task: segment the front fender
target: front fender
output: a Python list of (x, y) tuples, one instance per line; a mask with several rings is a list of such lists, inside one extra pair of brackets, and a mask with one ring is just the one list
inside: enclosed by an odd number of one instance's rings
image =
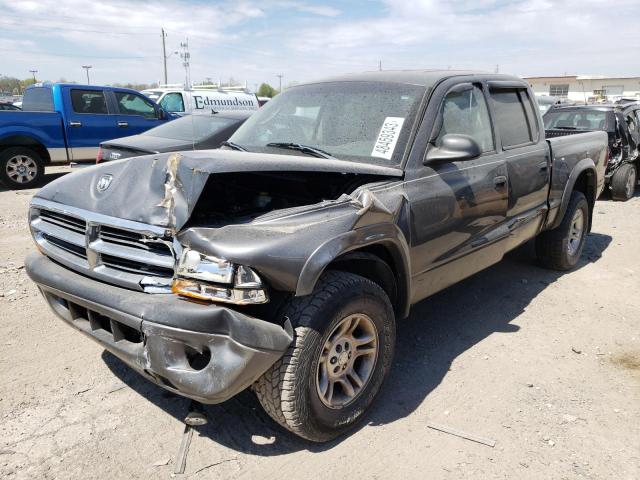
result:
[(408, 313), (410, 304), (409, 289), (410, 276), (409, 247), (404, 234), (397, 225), (389, 223), (383, 223), (365, 226), (342, 234), (326, 241), (313, 252), (306, 261), (298, 278), (295, 295), (300, 296), (311, 294), (319, 278), (329, 264), (340, 256), (352, 251), (373, 245), (382, 245), (390, 252), (394, 260), (394, 268), (399, 282), (398, 289), (400, 309), (404, 318)]

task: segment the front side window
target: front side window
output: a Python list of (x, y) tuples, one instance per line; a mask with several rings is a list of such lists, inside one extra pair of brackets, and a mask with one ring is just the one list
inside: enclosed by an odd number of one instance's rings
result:
[(81, 114), (108, 114), (106, 102), (104, 94), (102, 91), (94, 90), (87, 90), (71, 89), (71, 97), (73, 112)]
[(507, 148), (532, 142), (533, 138), (525, 108), (524, 103), (529, 101), (525, 90), (513, 89), (497, 89), (491, 91), (491, 97), (495, 115), (495, 123), (500, 135), (503, 147)]
[(442, 126), (435, 145), (439, 147), (445, 134), (463, 134), (472, 137), (478, 144), (483, 152), (494, 151), (494, 145), (491, 124), (487, 106), (482, 91), (476, 86), (463, 92), (451, 92), (446, 95), (442, 108)]
[(171, 93), (167, 93), (160, 102), (161, 107), (165, 110), (169, 112), (185, 112), (183, 97), (181, 93), (175, 92)]
[(115, 92), (116, 99), (120, 113), (124, 115), (138, 115), (147, 118), (156, 118), (156, 112), (153, 104), (142, 96), (128, 92), (119, 92)]

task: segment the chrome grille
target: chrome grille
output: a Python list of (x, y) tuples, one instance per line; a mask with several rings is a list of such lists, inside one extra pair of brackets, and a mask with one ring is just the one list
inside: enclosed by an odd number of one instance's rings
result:
[(103, 281), (133, 289), (154, 292), (169, 291), (174, 272), (175, 256), (172, 239), (163, 228), (107, 216), (55, 203), (50, 201), (34, 198), (31, 203), (30, 218), (30, 226), (35, 240), (46, 255), (70, 268)]

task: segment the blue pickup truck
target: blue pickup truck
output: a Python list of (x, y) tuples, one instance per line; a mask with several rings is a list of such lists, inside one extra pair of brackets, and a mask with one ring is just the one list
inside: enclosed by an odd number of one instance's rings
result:
[(23, 99), (23, 111), (0, 111), (0, 182), (11, 188), (30, 188), (38, 184), (44, 173), (44, 166), (51, 164), (95, 160), (99, 144), (104, 141), (140, 133), (175, 117), (135, 90), (119, 88), (70, 84), (36, 84), (26, 89)]

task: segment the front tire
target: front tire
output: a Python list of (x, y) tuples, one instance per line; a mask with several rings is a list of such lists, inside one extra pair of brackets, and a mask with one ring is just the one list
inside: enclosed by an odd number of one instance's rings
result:
[(541, 233), (536, 239), (536, 255), (544, 267), (556, 270), (565, 271), (572, 269), (577, 263), (581, 256), (585, 241), (590, 217), (590, 209), (586, 198), (582, 192), (573, 191), (568, 206), (561, 223), (557, 228)]
[(637, 171), (635, 165), (629, 163), (621, 165), (611, 178), (611, 192), (613, 200), (626, 201), (633, 197), (635, 190), (637, 178)]
[(297, 435), (315, 442), (329, 441), (353, 427), (370, 407), (391, 367), (395, 343), (395, 322), (393, 310), (388, 297), (382, 288), (373, 282), (358, 275), (337, 271), (328, 271), (323, 274), (311, 296), (293, 298), (286, 307), (285, 314), (295, 327), (295, 338), (285, 355), (268, 370), (253, 387), (263, 408), (276, 422)]
[(0, 181), (6, 186), (13, 189), (26, 189), (35, 187), (40, 183), (44, 175), (44, 163), (38, 153), (28, 148), (22, 147), (13, 147), (5, 150), (0, 153)]

